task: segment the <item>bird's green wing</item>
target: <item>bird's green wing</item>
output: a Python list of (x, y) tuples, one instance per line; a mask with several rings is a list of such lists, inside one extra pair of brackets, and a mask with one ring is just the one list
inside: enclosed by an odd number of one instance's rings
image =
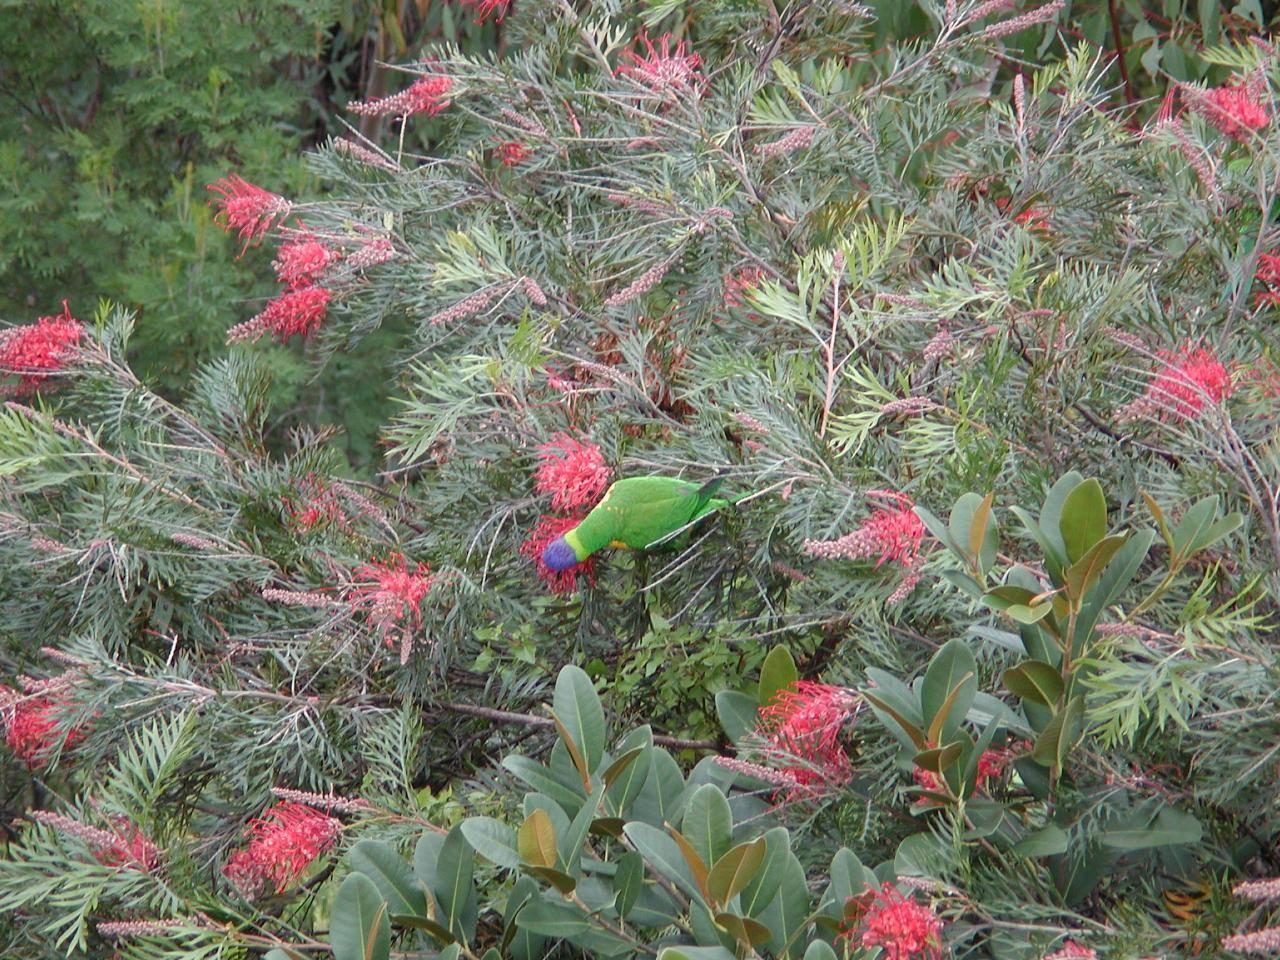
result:
[(616, 484), (608, 505), (614, 512), (617, 522), (615, 539), (631, 549), (644, 549), (670, 536), (715, 507), (713, 494), (721, 482), (720, 478), (701, 486), (688, 481), (659, 477), (628, 478)]

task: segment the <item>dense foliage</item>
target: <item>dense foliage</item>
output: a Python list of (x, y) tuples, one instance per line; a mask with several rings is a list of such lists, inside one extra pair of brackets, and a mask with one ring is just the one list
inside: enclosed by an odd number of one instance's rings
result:
[[(674, 959), (1167, 956), (1273, 949), (1280, 936), (1275, 691), (1280, 525), (1274, 314), (1279, 305), (1277, 51), (1257, 35), (1262, 9), (1167, 11), (1161, 56), (1185, 41), (1195, 63), (1170, 81), (1143, 53), (1126, 80), (1093, 43), (1103, 10), (1003, 3), (603, 3), (467, 0), (472, 32), (502, 27), (497, 51), (474, 56), (442, 43), (347, 108), (368, 136), (324, 142), (309, 157), (313, 194), (229, 166), (210, 176), (210, 219), (277, 278), (271, 301), (218, 311), (229, 345), (184, 376), (180, 398), (133, 372), (129, 345), (152, 321), (124, 307), (67, 308), (0, 334), (9, 401), (0, 413), (0, 618), (12, 684), (1, 700), (8, 748), (0, 782), (11, 826), (0, 881), (5, 956), (483, 958), (656, 955)], [(312, 409), (281, 414), (274, 378), (295, 376), (297, 349), (320, 373), (346, 365), (395, 398), (372, 472), (353, 480), (348, 448)]]

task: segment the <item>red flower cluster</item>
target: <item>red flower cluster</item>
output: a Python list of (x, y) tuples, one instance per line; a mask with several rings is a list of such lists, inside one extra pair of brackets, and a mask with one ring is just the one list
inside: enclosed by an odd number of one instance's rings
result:
[(0, 332), (0, 375), (13, 374), (19, 377), (18, 394), (32, 391), (51, 375), (63, 369), (73, 348), (79, 344), (84, 334), (84, 326), (70, 314), (68, 301), (63, 300), (63, 314), (41, 317), (33, 324), (8, 328)]
[(295, 529), (305, 533), (320, 527), (335, 523), (341, 524), (346, 518), (342, 507), (332, 489), (322, 484), (312, 473), (296, 486), (302, 506), (296, 506), (291, 498), (284, 498), (284, 507)]
[(509, 141), (500, 144), (496, 151), (498, 157), (502, 165), (510, 167), (520, 165), (532, 152), (528, 146), (518, 141)]
[(563, 571), (553, 570), (543, 562), (543, 554), (546, 546), (582, 521), (583, 515), (563, 516), (543, 515), (533, 530), (522, 544), (519, 551), (521, 555), (535, 562), (538, 574), (552, 593), (561, 594), (571, 592), (578, 588), (578, 577), (584, 576), (590, 585), (595, 586), (596, 578), (594, 556)]
[(1280, 254), (1271, 254), (1265, 253), (1259, 255), (1258, 262), (1253, 279), (1264, 284), (1266, 289), (1258, 292), (1255, 296), (1255, 305), (1260, 306), (1264, 304), (1280, 305)]
[(477, 14), (477, 22), (484, 22), (488, 17), (496, 12), (495, 22), (501, 23), (510, 4), (510, 0), (460, 0), (463, 6), (475, 7)]
[(743, 297), (747, 292), (755, 289), (764, 277), (762, 269), (755, 267), (745, 267), (735, 272), (725, 279), (723, 300), (726, 307), (741, 307), (745, 305)]
[[(975, 786), (975, 792), (982, 792), (988, 781), (1001, 777), (1013, 757), (1008, 750), (985, 750), (979, 758)], [(913, 770), (913, 779), (916, 785), (932, 793), (945, 795), (947, 793), (940, 776), (932, 771), (916, 766)]]
[(150, 871), (160, 863), (161, 851), (137, 827), (121, 817), (109, 818), (112, 830), (92, 826), (74, 818), (46, 810), (31, 811), (31, 817), (36, 821), (51, 827), (63, 836), (79, 839), (89, 847), (95, 859), (105, 865)]
[(121, 818), (113, 818), (112, 825), (116, 839), (114, 843), (95, 849), (94, 856), (101, 863), (108, 866), (123, 866), (137, 868), (149, 872), (159, 864), (161, 855), (158, 847), (144, 835), (137, 826)]
[(221, 198), (212, 202), (220, 209), (214, 219), (227, 231), (236, 230), (243, 241), (242, 254), (251, 241), (259, 239), (293, 208), (290, 202), (279, 196), (249, 183), (237, 175), (232, 175), (208, 185), (207, 189), (219, 194)]
[(370, 561), (353, 572), (356, 579), (366, 581), (352, 589), (347, 598), (353, 610), (366, 610), (369, 622), (390, 642), (394, 638), (399, 637), (401, 663), (406, 663), (412, 646), (413, 634), (420, 628), (422, 620), (421, 605), (434, 581), (427, 564), (419, 563), (411, 570), (402, 554), (391, 554), (387, 562)]
[(1151, 378), (1144, 395), (1121, 408), (1119, 419), (1126, 420), (1143, 417), (1192, 419), (1201, 414), (1207, 401), (1216, 405), (1231, 396), (1235, 388), (1232, 373), (1211, 350), (1185, 344), (1176, 352), (1162, 352), (1158, 358), (1165, 366)]
[[(1052, 228), (1049, 218), (1052, 212), (1050, 208), (1032, 205), (1014, 215), (1013, 220), (1025, 227), (1030, 231), (1040, 231), (1047, 232)], [(997, 208), (1006, 213), (1010, 204), (1010, 199), (1001, 197), (995, 201)]]
[(248, 825), (249, 844), (231, 856), (223, 870), (224, 874), (246, 898), (252, 899), (261, 895), (270, 883), (278, 893), (287, 890), (311, 863), (335, 844), (343, 829), (342, 822), (304, 805), (287, 801), (279, 803)]
[(852, 772), (850, 760), (839, 740), (841, 729), (854, 714), (857, 702), (853, 694), (844, 688), (808, 681), (798, 681), (792, 686), (777, 691), (769, 703), (761, 708), (757, 732), (767, 743), (768, 759), (780, 767), (783, 773), (800, 788), (799, 793), (811, 795), (848, 782)]
[(304, 233), (280, 246), (272, 265), (280, 282), (290, 289), (297, 289), (310, 286), (315, 283), (329, 266), (341, 258), (341, 254), (309, 234)]
[(697, 68), (703, 63), (698, 53), (686, 52), (686, 41), (680, 40), (672, 50), (670, 32), (659, 37), (660, 51), (645, 32), (637, 40), (646, 47), (643, 57), (632, 50), (624, 51), (621, 56), (629, 60), (629, 64), (617, 67), (616, 74), (628, 76), (658, 93), (666, 93), (670, 91), (682, 91), (703, 79)]
[[(324, 320), (331, 297), (329, 290), (313, 285), (322, 272), (341, 255), (303, 231), (293, 230), (295, 237), (280, 247), (273, 265), (286, 289), (268, 303), (262, 311), (250, 319), (231, 328), (227, 333), (229, 343), (257, 340), (269, 332), (282, 344), (295, 335), (310, 336)], [(228, 230), (237, 229), (246, 249), (250, 242), (259, 239), (291, 211), (292, 203), (233, 175), (208, 186), (223, 197), (216, 202), (220, 210), (215, 220)]]
[(1240, 142), (1245, 142), (1253, 131), (1261, 130), (1269, 124), (1269, 115), (1265, 106), (1242, 84), (1218, 87), (1201, 93), (1197, 92), (1187, 97), (1190, 107), (1224, 135)]
[(914, 512), (912, 499), (904, 494), (885, 490), (869, 490), (866, 495), (891, 501), (895, 505), (877, 509), (854, 531), (832, 541), (805, 540), (802, 546), (804, 554), (822, 559), (843, 559), (858, 560), (875, 558), (876, 566), (892, 561), (902, 568), (902, 581), (889, 598), (890, 603), (898, 602), (912, 590), (918, 581), (922, 546), (926, 531), (923, 523)]
[(596, 444), (577, 440), (567, 434), (557, 432), (550, 441), (537, 447), (540, 462), (535, 473), (535, 489), (540, 493), (551, 495), (553, 508), (562, 511), (576, 511), (592, 507), (606, 491), (612, 477), (612, 471), (605, 462), (602, 451)]
[(879, 508), (853, 532), (835, 541), (805, 541), (803, 549), (809, 555), (827, 559), (868, 559), (875, 556), (877, 567), (891, 560), (907, 568), (913, 568), (918, 561), (925, 532), (924, 524), (914, 512), (914, 502), (906, 495), (891, 491), (870, 490), (867, 495), (894, 501), (898, 506)]
[(1071, 940), (1067, 940), (1060, 949), (1046, 956), (1043, 960), (1096, 960), (1097, 954), (1095, 950), (1083, 946)]
[(357, 114), (367, 116), (394, 116), (407, 117), (421, 113), (430, 116), (440, 112), (450, 106), (447, 96), (453, 85), (452, 78), (445, 76), (426, 76), (419, 79), (403, 91), (386, 97), (367, 101), (358, 101), (350, 104), (348, 109)]
[(249, 320), (228, 330), (228, 342), (233, 343), (259, 339), (269, 331), (277, 341), (284, 343), (294, 335), (309, 336), (317, 330), (325, 318), (331, 297), (330, 290), (317, 286), (306, 286), (294, 289), (287, 289), (268, 302), (266, 308)]
[(869, 904), (861, 908), (859, 918), (843, 935), (851, 940), (856, 939), (863, 949), (881, 947), (884, 960), (937, 960), (942, 957), (941, 921), (930, 909), (903, 895), (891, 884), (886, 882), (873, 895)]
[(0, 719), (3, 723), (6, 743), (13, 753), (31, 769), (46, 766), (60, 747), (65, 750), (71, 749), (84, 738), (84, 731), (76, 726), (63, 733), (58, 720), (66, 708), (66, 699), (53, 693), (41, 694), (32, 690), (25, 696), (7, 688), (0, 688)]

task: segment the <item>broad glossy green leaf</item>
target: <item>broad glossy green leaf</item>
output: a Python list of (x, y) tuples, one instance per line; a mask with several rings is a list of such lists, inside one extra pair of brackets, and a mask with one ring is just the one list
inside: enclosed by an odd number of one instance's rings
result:
[(758, 705), (767, 706), (778, 692), (793, 687), (800, 678), (791, 652), (785, 646), (779, 645), (772, 648), (762, 664), (758, 689)]
[(762, 836), (752, 841), (740, 844), (727, 851), (712, 865), (708, 879), (708, 888), (712, 897), (718, 904), (726, 905), (743, 890), (760, 869), (764, 862), (767, 844)]
[(972, 653), (962, 639), (955, 638), (943, 645), (933, 656), (923, 678), (920, 697), (922, 713), (929, 725), (929, 737), (935, 744), (949, 739), (958, 730), (972, 703), (977, 689), (976, 664)]
[(635, 905), (644, 886), (645, 876), (644, 861), (641, 855), (634, 851), (628, 851), (617, 858), (617, 866), (612, 882), (613, 888), (617, 895), (615, 906), (620, 917), (625, 919)]
[(1102, 834), (1103, 845), (1116, 850), (1134, 851), (1169, 845), (1198, 843), (1202, 836), (1202, 827), (1197, 818), (1190, 814), (1165, 805), (1152, 818), (1132, 818), (1129, 823), (1107, 829)]
[(1069, 837), (1066, 831), (1054, 824), (1048, 824), (1040, 829), (1027, 834), (1013, 846), (1012, 852), (1021, 856), (1036, 858), (1061, 854), (1067, 851), (1069, 843)]
[(432, 890), (441, 909), (440, 923), (462, 942), (470, 942), (474, 934), (476, 892), (472, 881), (474, 872), (474, 851), (466, 840), (459, 826), (455, 826), (444, 839), (436, 859), (435, 885)]
[(756, 730), (759, 717), (759, 705), (757, 700), (739, 691), (725, 690), (717, 693), (715, 699), (717, 715), (725, 734), (731, 742), (737, 744)]
[(723, 946), (692, 946), (680, 945), (662, 948), (658, 953), (657, 960), (737, 960), (734, 952)]
[(1061, 769), (1069, 752), (1079, 739), (1083, 730), (1084, 708), (1084, 701), (1082, 696), (1075, 696), (1068, 700), (1063, 710), (1055, 714), (1036, 740), (1031, 756), (1036, 762), (1048, 767)]
[(1099, 480), (1090, 477), (1073, 488), (1063, 502), (1059, 525), (1059, 529), (1065, 548), (1068, 563), (1075, 563), (1106, 535), (1108, 519), (1105, 495)]
[(1106, 537), (1091, 546), (1081, 558), (1066, 570), (1064, 577), (1067, 596), (1078, 604), (1087, 593), (1101, 578), (1106, 568), (1128, 539), (1128, 533)]
[(517, 857), (530, 865), (555, 868), (558, 862), (557, 841), (556, 832), (549, 815), (545, 810), (535, 809), (524, 820), (517, 833)]
[(408, 864), (390, 845), (377, 840), (365, 839), (354, 844), (348, 855), (351, 869), (368, 877), (374, 884), (379, 894), (387, 904), (389, 913), (419, 916), (428, 916), (425, 894)]
[(697, 789), (685, 806), (681, 827), (682, 833), (706, 864), (711, 865), (732, 846), (733, 821), (728, 802), (723, 792), (712, 784), (705, 784)]
[(689, 896), (701, 901), (702, 895), (676, 842), (664, 831), (645, 823), (633, 821), (624, 826), (624, 833), (633, 846), (645, 859), (647, 865), (668, 879)]
[(462, 822), (461, 829), (464, 836), (475, 851), (481, 856), (498, 866), (510, 869), (518, 868), (521, 856), (517, 846), (516, 832), (504, 822), (488, 817), (472, 817)]
[(331, 920), (330, 943), (334, 960), (388, 960), (390, 953), (390, 925), (387, 904), (372, 881), (362, 873), (350, 873), (340, 887), (334, 901)]
[(630, 810), (635, 818), (655, 826), (676, 819), (685, 786), (685, 778), (678, 764), (665, 750), (655, 749), (652, 754), (649, 774)]
[(1054, 709), (1061, 698), (1064, 687), (1061, 675), (1058, 669), (1043, 661), (1035, 660), (1028, 660), (1005, 671), (1003, 677), (1004, 684), (1010, 692), (1026, 700), (1030, 700)]
[(924, 770), (939, 774), (953, 765), (963, 752), (963, 744), (959, 742), (953, 742), (939, 748), (930, 749), (917, 753), (913, 759), (914, 765)]
[(553, 698), (552, 711), (564, 726), (581, 752), (589, 774), (595, 773), (603, 755), (607, 733), (602, 705), (589, 676), (582, 669), (568, 664), (559, 672)]

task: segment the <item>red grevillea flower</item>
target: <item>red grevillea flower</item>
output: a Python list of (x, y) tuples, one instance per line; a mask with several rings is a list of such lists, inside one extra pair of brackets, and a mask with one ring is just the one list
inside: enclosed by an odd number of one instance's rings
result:
[(329, 487), (322, 484), (314, 474), (310, 474), (296, 486), (298, 503), (291, 497), (283, 498), (285, 510), (295, 529), (301, 532), (309, 532), (318, 527), (341, 522), (346, 519), (344, 512), (333, 490)]
[(585, 577), (590, 585), (594, 586), (596, 581), (594, 555), (585, 561), (561, 571), (552, 570), (542, 559), (546, 546), (582, 521), (582, 516), (559, 517), (550, 515), (543, 515), (533, 530), (522, 544), (519, 551), (521, 555), (535, 561), (538, 574), (552, 593), (563, 594), (577, 589), (579, 576)]
[(279, 281), (292, 290), (312, 286), (330, 265), (341, 258), (341, 254), (308, 234), (304, 234), (281, 245), (272, 264)]
[(896, 492), (871, 490), (866, 495), (891, 500), (896, 506), (878, 508), (853, 532), (833, 541), (805, 540), (803, 547), (805, 554), (825, 559), (876, 559), (877, 567), (890, 560), (911, 569), (918, 561), (926, 527), (913, 511), (914, 503), (909, 496)]
[(74, 818), (46, 810), (31, 811), (32, 819), (51, 827), (63, 836), (79, 839), (89, 846), (95, 859), (104, 865), (126, 867), (148, 871), (159, 864), (162, 852), (135, 825), (120, 817), (109, 818), (112, 830), (92, 826)]
[(236, 230), (244, 243), (242, 253), (249, 243), (261, 237), (281, 218), (288, 214), (293, 205), (282, 197), (249, 183), (237, 175), (232, 175), (208, 185), (207, 189), (219, 194), (221, 199), (210, 201), (220, 209), (214, 219), (227, 231)]
[(870, 903), (862, 908), (859, 919), (843, 934), (865, 949), (881, 947), (885, 960), (937, 960), (942, 957), (941, 921), (930, 909), (905, 896), (887, 881), (871, 895)]
[(94, 855), (99, 862), (108, 866), (127, 866), (149, 871), (155, 868), (160, 862), (160, 850), (137, 826), (122, 818), (112, 818), (112, 832), (117, 838), (113, 844), (96, 849)]
[(453, 85), (451, 77), (435, 75), (420, 78), (409, 87), (399, 93), (373, 100), (352, 102), (348, 108), (354, 113), (367, 116), (399, 116), (406, 117), (421, 113), (430, 116), (440, 112), (450, 105), (447, 96)]
[(1046, 956), (1043, 960), (1096, 960), (1097, 954), (1095, 950), (1083, 946), (1071, 940), (1067, 940), (1058, 950)]
[[(1049, 220), (1052, 210), (1048, 207), (1031, 205), (1022, 210), (1013, 217), (1014, 221), (1024, 226), (1031, 231), (1048, 231), (1052, 228)], [(1009, 198), (999, 198), (995, 201), (997, 208), (1006, 213), (1011, 202)]]
[(233, 343), (259, 339), (269, 331), (278, 342), (285, 342), (294, 335), (309, 336), (317, 330), (325, 318), (331, 297), (330, 290), (317, 286), (308, 286), (284, 291), (268, 303), (265, 309), (251, 319), (228, 330), (228, 342)]
[[(975, 792), (982, 792), (988, 781), (1002, 776), (1012, 758), (1010, 751), (989, 749), (983, 752), (979, 758), (975, 786)], [(916, 766), (913, 770), (913, 779), (916, 785), (932, 793), (946, 795), (947, 791), (940, 776), (932, 771)]]
[(819, 793), (831, 786), (847, 783), (851, 775), (851, 763), (839, 739), (841, 728), (855, 714), (857, 698), (844, 688), (808, 681), (798, 681), (793, 685), (777, 691), (769, 703), (761, 708), (757, 733), (766, 741), (768, 758), (808, 794)]
[(84, 334), (84, 326), (70, 314), (68, 301), (63, 300), (63, 314), (41, 317), (33, 324), (8, 328), (0, 332), (0, 374), (15, 374), (21, 379), (16, 392), (28, 393), (51, 375), (63, 369), (74, 347), (79, 344)]
[(1144, 394), (1121, 409), (1119, 417), (1123, 420), (1145, 417), (1192, 419), (1199, 415), (1207, 402), (1217, 404), (1231, 396), (1235, 388), (1232, 373), (1211, 350), (1186, 344), (1177, 352), (1162, 352), (1158, 359), (1165, 365), (1152, 378)]
[(517, 141), (508, 141), (500, 144), (496, 151), (498, 157), (502, 165), (509, 167), (519, 165), (531, 154), (530, 148), (524, 144)]
[(273, 885), (277, 893), (289, 888), (312, 862), (335, 844), (343, 829), (341, 821), (301, 804), (285, 801), (277, 804), (248, 825), (249, 844), (231, 856), (223, 870), (225, 876), (250, 900), (263, 893), (268, 884)]
[(744, 295), (758, 286), (764, 275), (760, 268), (752, 267), (744, 267), (725, 279), (723, 300), (726, 307), (739, 307), (744, 306)]
[(477, 22), (484, 22), (492, 14), (496, 13), (495, 22), (501, 22), (505, 16), (511, 0), (460, 0), (461, 5), (476, 8)]
[(1251, 132), (1263, 129), (1269, 124), (1269, 115), (1264, 104), (1254, 97), (1244, 84), (1223, 86), (1202, 92), (1187, 93), (1193, 88), (1183, 88), (1187, 100), (1192, 110), (1199, 114), (1223, 134), (1240, 142), (1245, 142)]
[(1255, 280), (1264, 284), (1266, 289), (1255, 294), (1255, 305), (1259, 307), (1263, 304), (1280, 305), (1280, 254), (1264, 254), (1259, 255), (1258, 261), (1254, 276)]
[(594, 505), (605, 492), (612, 477), (612, 470), (606, 465), (601, 449), (593, 443), (583, 443), (564, 433), (556, 433), (551, 440), (537, 447), (540, 461), (535, 473), (535, 488), (540, 493), (551, 494), (553, 509), (565, 511), (577, 511)]
[(394, 638), (400, 638), (401, 663), (407, 662), (413, 635), (422, 626), (421, 604), (434, 582), (428, 564), (420, 563), (411, 569), (402, 554), (394, 553), (384, 562), (372, 561), (354, 571), (354, 578), (363, 582), (352, 589), (347, 598), (353, 610), (367, 610), (368, 620), (389, 642)]
[(672, 34), (666, 33), (659, 38), (660, 51), (645, 32), (636, 39), (646, 48), (643, 57), (632, 50), (625, 51), (620, 55), (631, 63), (617, 67), (616, 74), (628, 76), (658, 93), (665, 93), (669, 91), (683, 91), (702, 79), (698, 69), (702, 62), (701, 57), (691, 51), (686, 53), (686, 41), (680, 40), (672, 50)]
[(5, 729), (5, 742), (15, 755), (31, 769), (46, 766), (59, 748), (70, 749), (83, 739), (84, 731), (76, 726), (63, 733), (58, 722), (67, 705), (65, 699), (55, 695), (30, 694), (25, 696), (7, 688), (0, 688), (0, 719)]

